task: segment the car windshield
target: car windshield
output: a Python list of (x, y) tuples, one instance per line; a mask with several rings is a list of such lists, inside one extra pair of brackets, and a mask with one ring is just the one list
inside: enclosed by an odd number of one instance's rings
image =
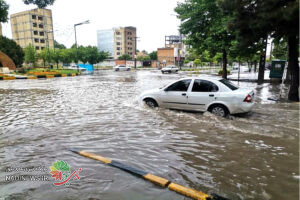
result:
[(222, 80), (218, 80), (232, 90), (237, 90), (238, 88), (238, 86), (237, 86), (231, 82), (225, 79), (220, 79)]

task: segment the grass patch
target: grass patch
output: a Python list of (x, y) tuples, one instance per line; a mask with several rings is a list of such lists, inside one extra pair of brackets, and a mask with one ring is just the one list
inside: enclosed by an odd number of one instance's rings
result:
[(47, 69), (43, 68), (34, 68), (32, 69), (31, 69), (24, 71), (24, 74), (39, 76), (42, 75), (52, 75), (54, 76), (58, 74), (67, 74), (80, 73), (76, 70), (72, 69), (53, 69), (45, 68)]

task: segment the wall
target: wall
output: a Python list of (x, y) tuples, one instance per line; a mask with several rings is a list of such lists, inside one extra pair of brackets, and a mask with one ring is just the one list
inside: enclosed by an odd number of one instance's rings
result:
[(157, 52), (158, 60), (158, 62), (159, 60), (161, 67), (164, 59), (166, 62), (166, 66), (169, 65), (174, 65), (174, 48), (158, 48)]

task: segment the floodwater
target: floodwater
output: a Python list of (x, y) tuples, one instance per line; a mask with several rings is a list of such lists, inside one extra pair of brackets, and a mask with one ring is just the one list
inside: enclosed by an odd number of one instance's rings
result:
[[(74, 147), (99, 154), (166, 178), (180, 184), (208, 193), (216, 193), (232, 199), (299, 199), (299, 104), (286, 102), (278, 103), (266, 99), (270, 97), (275, 97), (279, 89), (278, 85), (265, 84), (258, 86), (253, 83), (241, 83), (241, 86), (255, 88), (256, 94), (256, 102), (253, 112), (228, 119), (216, 117), (208, 113), (193, 113), (162, 109), (150, 109), (138, 103), (137, 98), (142, 91), (160, 86), (185, 75), (181, 74), (163, 75), (157, 71), (118, 72), (108, 71), (97, 71), (95, 75), (38, 80), (0, 81), (0, 199), (147, 199), (189, 199), (172, 191), (162, 188), (128, 173), (93, 160), (71, 153), (68, 149)], [(81, 168), (79, 181), (72, 179), (69, 186), (53, 186), (54, 179), (50, 177), (50, 167), (57, 159), (69, 163), (72, 172)], [(51, 181), (37, 181), (7, 180), (7, 176), (38, 175), (47, 175)], [(7, 171), (15, 167), (46, 167), (46, 172)]]

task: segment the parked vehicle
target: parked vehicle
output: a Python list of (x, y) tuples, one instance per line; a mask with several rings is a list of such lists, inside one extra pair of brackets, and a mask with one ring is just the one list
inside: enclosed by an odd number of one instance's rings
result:
[(131, 69), (131, 67), (123, 65), (118, 65), (113, 68), (115, 72), (116, 71), (130, 71)]
[(164, 73), (175, 73), (179, 71), (179, 68), (175, 67), (177, 66), (170, 65), (166, 67), (161, 69), (161, 72)]
[(141, 94), (140, 100), (145, 102), (150, 107), (161, 107), (184, 110), (197, 111), (203, 112), (208, 111), (216, 115), (224, 117), (230, 114), (245, 113), (251, 111), (254, 104), (254, 91), (251, 89), (244, 89), (238, 87), (229, 81), (225, 79), (210, 77), (190, 77), (188, 78), (180, 79), (164, 87), (147, 91)]

